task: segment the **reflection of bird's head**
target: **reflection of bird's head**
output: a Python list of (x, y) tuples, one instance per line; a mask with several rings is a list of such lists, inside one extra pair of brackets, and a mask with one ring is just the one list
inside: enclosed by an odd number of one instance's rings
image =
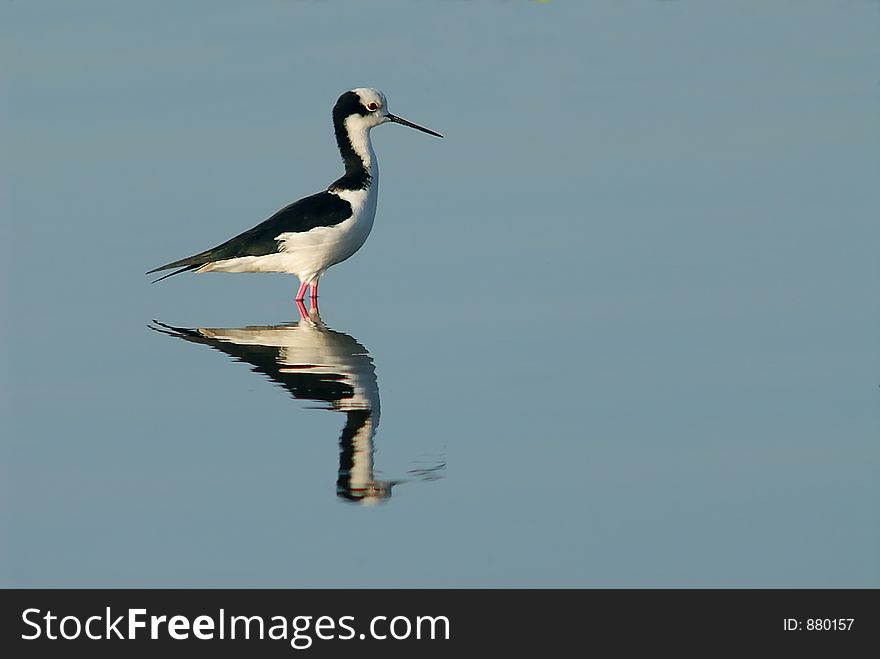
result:
[(372, 440), (374, 435), (376, 418), (371, 409), (348, 409), (346, 416), (346, 423), (342, 431), (339, 442), (339, 466), (337, 484), (337, 495), (344, 500), (366, 504), (375, 504), (389, 499), (394, 482), (379, 481), (374, 478), (373, 465), (374, 449)]
[(343, 486), (338, 484), (337, 489), (337, 496), (342, 499), (352, 503), (356, 503), (367, 506), (383, 503), (391, 497), (393, 487), (398, 482), (390, 481), (370, 481), (357, 488), (353, 488), (347, 489)]

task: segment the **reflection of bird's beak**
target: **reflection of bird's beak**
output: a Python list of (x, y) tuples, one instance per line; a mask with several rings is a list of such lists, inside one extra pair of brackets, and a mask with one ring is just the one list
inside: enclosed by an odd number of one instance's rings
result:
[(413, 123), (395, 115), (388, 113), (386, 116), (388, 120), (429, 134), (441, 138), (444, 136), (436, 132)]

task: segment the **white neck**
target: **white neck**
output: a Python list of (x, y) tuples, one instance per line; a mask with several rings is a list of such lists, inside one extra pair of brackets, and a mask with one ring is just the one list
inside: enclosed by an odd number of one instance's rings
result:
[(354, 151), (363, 163), (365, 168), (373, 179), (378, 178), (378, 166), (375, 153), (373, 149), (370, 137), (370, 128), (373, 126), (366, 122), (364, 117), (357, 115), (352, 115), (345, 119), (345, 128), (350, 142)]

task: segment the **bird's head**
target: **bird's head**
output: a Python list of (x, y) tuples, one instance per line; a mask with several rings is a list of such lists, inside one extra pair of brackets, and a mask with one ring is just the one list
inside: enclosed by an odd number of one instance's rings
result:
[(346, 126), (349, 130), (359, 128), (368, 130), (383, 123), (392, 122), (401, 124), (438, 137), (443, 137), (439, 133), (413, 123), (392, 114), (388, 110), (387, 99), (381, 91), (369, 88), (356, 88), (341, 95), (334, 106), (333, 113), (334, 122)]

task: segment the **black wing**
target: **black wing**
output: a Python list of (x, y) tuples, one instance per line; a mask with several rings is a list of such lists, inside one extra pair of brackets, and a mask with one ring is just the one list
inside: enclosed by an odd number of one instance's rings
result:
[(335, 226), (352, 216), (352, 208), (349, 202), (330, 192), (324, 191), (299, 200), (283, 208), (262, 223), (213, 248), (192, 256), (149, 270), (147, 274), (173, 268), (181, 268), (156, 280), (160, 281), (175, 274), (195, 269), (210, 262), (246, 256), (259, 256), (276, 253), (279, 246), (276, 238), (280, 233), (294, 232), (305, 232), (321, 226)]

